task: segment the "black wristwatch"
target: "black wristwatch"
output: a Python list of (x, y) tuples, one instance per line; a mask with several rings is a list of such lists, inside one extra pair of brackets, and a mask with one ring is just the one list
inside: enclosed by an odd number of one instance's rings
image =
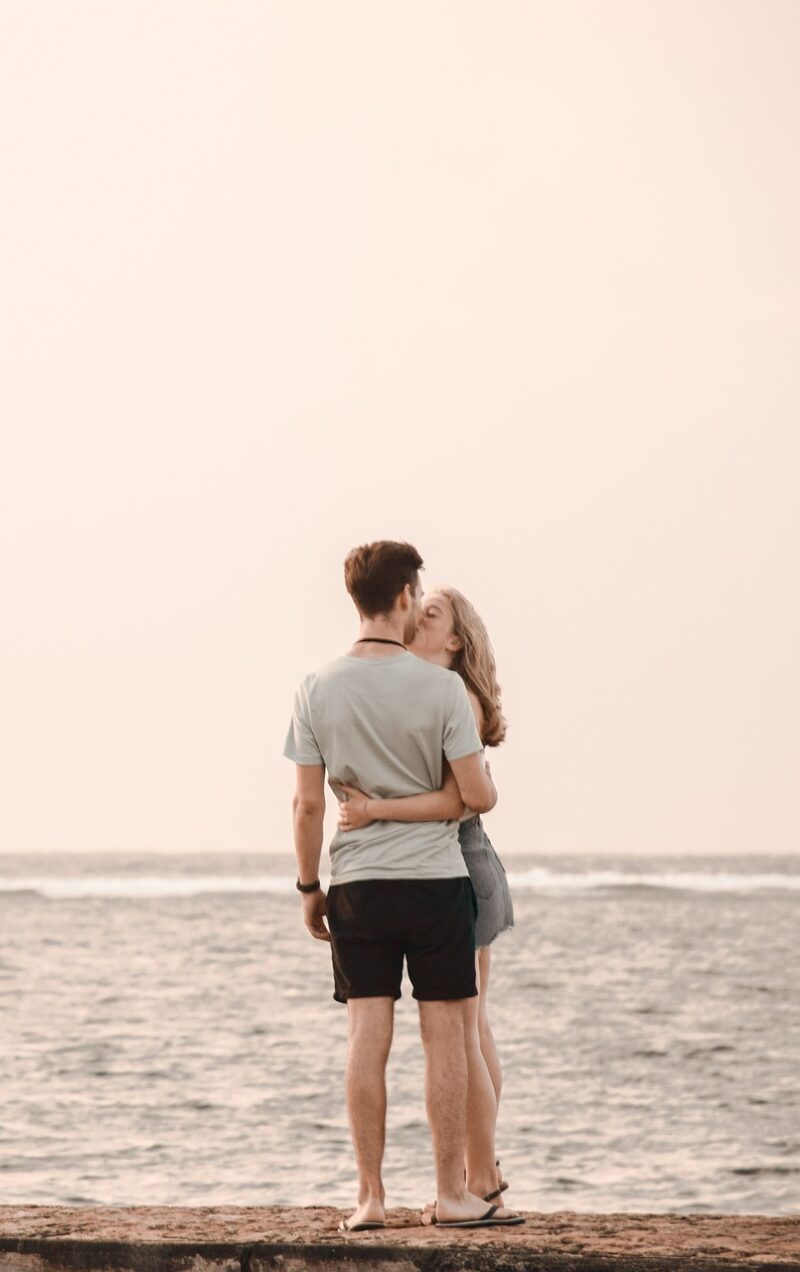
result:
[(319, 878), (309, 884), (302, 884), (298, 878), (296, 882), (296, 889), (303, 894), (310, 894), (320, 889), (321, 886)]

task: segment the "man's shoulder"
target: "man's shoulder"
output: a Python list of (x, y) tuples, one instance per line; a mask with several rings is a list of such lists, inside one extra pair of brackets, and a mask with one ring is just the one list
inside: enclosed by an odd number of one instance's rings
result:
[(437, 685), (441, 688), (446, 689), (463, 683), (458, 673), (452, 670), (418, 657), (414, 657), (414, 674), (418, 675), (421, 680), (427, 680), (433, 685)]
[(340, 656), (323, 664), (314, 670), (305, 674), (300, 681), (300, 688), (306, 692), (311, 692), (316, 685), (324, 684), (340, 675), (347, 673), (348, 663), (352, 661), (345, 656)]
[(455, 671), (414, 656), (409, 685), (409, 691), (420, 695), (432, 703), (437, 703), (448, 714), (459, 709), (462, 699), (467, 703), (465, 682), (459, 674)]
[[(415, 656), (409, 651), (407, 657), (398, 657), (386, 660), (391, 663), (393, 674), (398, 674), (405, 683), (412, 682), (419, 687), (433, 692), (437, 690), (444, 695), (456, 693), (463, 689), (463, 681), (456, 672)], [(305, 695), (313, 694), (315, 690), (323, 691), (332, 682), (345, 677), (371, 676), (377, 663), (385, 660), (361, 659), (348, 655), (341, 655), (325, 663), (302, 678), (300, 686)]]

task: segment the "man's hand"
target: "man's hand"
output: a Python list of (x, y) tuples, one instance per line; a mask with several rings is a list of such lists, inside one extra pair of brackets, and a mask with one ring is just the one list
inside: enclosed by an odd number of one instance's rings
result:
[(308, 930), (315, 939), (326, 941), (330, 941), (330, 934), (324, 920), (327, 899), (326, 894), (321, 888), (312, 893), (302, 894), (303, 920)]
[(343, 783), (337, 783), (338, 787), (345, 792), (348, 797), (346, 801), (340, 802), (338, 813), (338, 827), (345, 832), (362, 828), (370, 824), (373, 819), (368, 816), (367, 809), (368, 797), (359, 789)]

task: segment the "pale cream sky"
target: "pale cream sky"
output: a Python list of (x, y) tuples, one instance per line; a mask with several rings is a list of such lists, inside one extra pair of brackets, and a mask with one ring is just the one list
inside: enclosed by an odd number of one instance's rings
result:
[(488, 825), (499, 852), (797, 852), (800, 685), (798, 350), (800, 315), (800, 6), (794, 1), (520, 3), (240, 2), (8, 3), (0, 15), (0, 132), (2, 136), (2, 684), (4, 747), (0, 850), (283, 850), (290, 847), (291, 766), (280, 756), (294, 685), (301, 675), (349, 645), (355, 617), (341, 582), (341, 561), (351, 545), (378, 537), (407, 537), (423, 552), (428, 580), (453, 582), (477, 603), (494, 638), (511, 735), (493, 763), (502, 798)]

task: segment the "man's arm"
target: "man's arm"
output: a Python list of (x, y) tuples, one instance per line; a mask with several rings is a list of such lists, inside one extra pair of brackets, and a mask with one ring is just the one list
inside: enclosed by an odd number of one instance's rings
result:
[(477, 813), (488, 812), (497, 803), (497, 793), (493, 783), (483, 764), (480, 728), (482, 714), (477, 698), (471, 703), (464, 681), (453, 671), (449, 683), (450, 698), (449, 709), (445, 719), (443, 749), (452, 769), (462, 799), (466, 807)]
[[(323, 839), (323, 825), (325, 809), (325, 767), (321, 764), (308, 765), (296, 764), (296, 789), (293, 801), (294, 843), (298, 866), (298, 877), (301, 884), (311, 883), (319, 878), (319, 868)], [(319, 889), (311, 893), (302, 893), (303, 916), (306, 926), (316, 939), (331, 940), (324, 922), (326, 907), (326, 894)]]
[[(481, 755), (465, 757), (469, 760), (479, 759), (480, 773), (474, 772), (471, 764), (462, 771), (462, 783), (466, 782), (470, 790), (477, 793), (475, 804), (465, 797), (463, 786), (458, 781), (450, 764), (445, 760), (445, 772), (442, 786), (438, 791), (414, 796), (384, 800), (368, 798), (348, 787), (343, 787), (351, 797), (360, 796), (357, 808), (349, 809), (351, 825), (367, 824), (370, 820), (429, 821), (449, 820), (461, 817), (466, 807), (477, 812), (487, 812), (496, 805), (498, 796), (490, 775), (484, 768)], [(484, 723), (483, 711), (476, 694), (468, 687), (466, 691), (478, 733), (481, 737)], [(340, 826), (342, 821), (340, 808)]]
[(495, 806), (498, 797), (496, 789), (490, 775), (485, 769), (481, 752), (476, 752), (461, 758), (449, 760), (461, 798), (465, 806), (476, 813), (484, 813), (489, 811)]

